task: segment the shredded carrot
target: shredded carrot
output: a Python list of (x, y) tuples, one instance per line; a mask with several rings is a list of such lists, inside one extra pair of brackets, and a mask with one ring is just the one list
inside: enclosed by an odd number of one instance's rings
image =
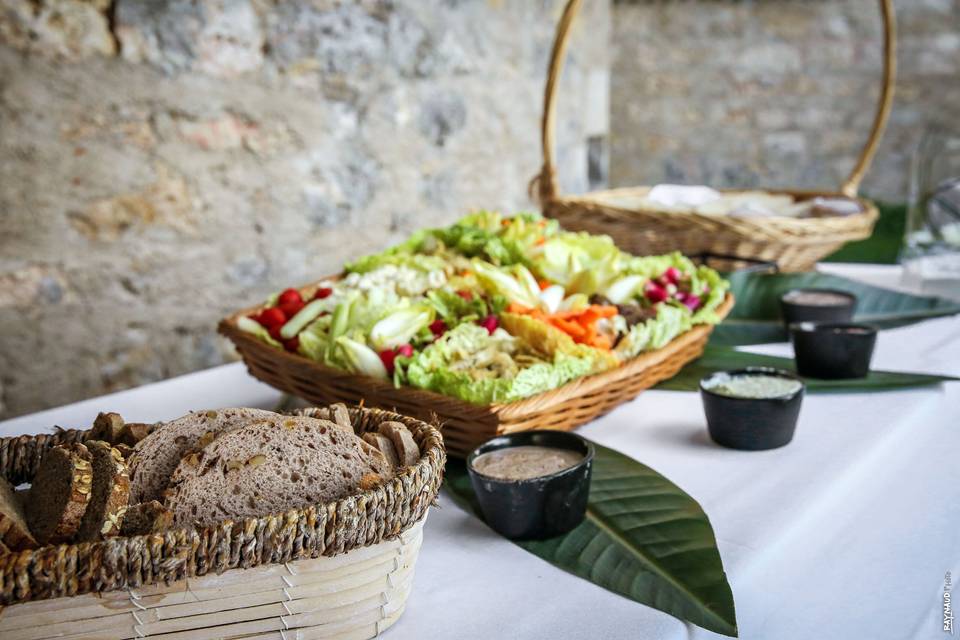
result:
[(508, 312), (527, 315), (550, 324), (570, 336), (575, 342), (585, 344), (601, 349), (608, 350), (613, 347), (610, 338), (597, 332), (597, 324), (600, 319), (614, 317), (618, 312), (617, 307), (610, 305), (590, 305), (585, 309), (573, 311), (559, 311), (552, 314), (545, 313), (542, 309), (526, 307), (517, 303), (510, 303), (507, 308)]
[(515, 302), (510, 302), (507, 307), (507, 311), (511, 313), (524, 314), (529, 314), (533, 309), (520, 304)]
[(546, 243), (546, 238), (542, 236), (535, 241), (535, 246), (540, 246)]
[(460, 276), (464, 277), (468, 277), (474, 274), (473, 273), (470, 269), (465, 269), (460, 272)]
[(553, 285), (549, 282), (550, 281), (543, 279), (545, 280), (540, 280), (538, 281), (538, 285), (541, 291), (544, 290), (548, 288)]

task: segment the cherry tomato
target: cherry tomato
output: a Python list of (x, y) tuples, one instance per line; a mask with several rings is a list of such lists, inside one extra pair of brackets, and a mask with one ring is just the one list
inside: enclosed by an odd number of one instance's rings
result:
[(292, 288), (288, 288), (279, 295), (277, 300), (278, 306), (291, 303), (304, 303), (300, 292)]
[(258, 320), (260, 324), (269, 329), (275, 327), (279, 327), (286, 323), (287, 318), (284, 312), (280, 309), (276, 307), (266, 309), (259, 315)]
[(284, 302), (279, 304), (279, 308), (287, 318), (291, 318), (297, 314), (305, 305), (303, 300), (298, 301)]

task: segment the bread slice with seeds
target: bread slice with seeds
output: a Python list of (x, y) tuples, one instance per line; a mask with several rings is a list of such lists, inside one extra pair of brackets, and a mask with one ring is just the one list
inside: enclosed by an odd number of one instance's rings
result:
[(378, 433), (367, 432), (363, 434), (362, 439), (380, 451), (384, 456), (393, 469), (401, 466), (397, 452), (391, 440), (388, 436)]
[(276, 413), (257, 409), (229, 408), (225, 409), (192, 412), (178, 419), (158, 425), (150, 434), (136, 444), (133, 454), (128, 459), (131, 486), (130, 495), (131, 504), (163, 499), (163, 495), (171, 476), (185, 453), (200, 449), (222, 431), (238, 427), (252, 420), (262, 420), (280, 417)]
[(420, 453), (419, 448), (408, 428), (400, 422), (388, 421), (380, 424), (378, 428), (379, 432), (385, 436), (389, 437), (395, 449), (401, 466), (408, 466), (416, 464), (420, 457)]
[(118, 534), (127, 508), (130, 486), (127, 469), (120, 452), (108, 443), (100, 441), (89, 441), (85, 444), (92, 456), (93, 483), (90, 499), (74, 541), (93, 541)]
[(35, 548), (38, 544), (29, 529), (23, 507), (22, 501), (12, 485), (4, 479), (0, 477), (0, 542), (14, 551)]
[(93, 477), (91, 462), (92, 457), (86, 446), (78, 442), (52, 448), (44, 453), (28, 495), (26, 514), (29, 528), (39, 545), (58, 544), (70, 541), (77, 532), (90, 501)]
[(278, 415), (271, 419), (248, 423), (241, 427), (223, 432), (199, 452), (185, 456), (174, 473), (164, 505), (174, 511), (174, 526), (210, 526), (226, 518), (237, 519), (264, 515), (335, 500), (357, 492), (360, 485), (373, 486), (393, 476), (393, 470), (381, 453), (355, 435), (329, 421), (306, 417)]
[(172, 526), (173, 518), (173, 513), (158, 501), (155, 500), (130, 506), (126, 512), (121, 525), (120, 534), (126, 536), (144, 535), (164, 532)]

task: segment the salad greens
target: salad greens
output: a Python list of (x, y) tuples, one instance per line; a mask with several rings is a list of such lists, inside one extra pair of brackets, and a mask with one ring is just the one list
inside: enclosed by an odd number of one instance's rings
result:
[(509, 402), (555, 388), (577, 378), (613, 368), (645, 351), (660, 348), (696, 324), (714, 324), (729, 284), (716, 272), (677, 254), (637, 258), (618, 249), (609, 237), (563, 231), (556, 222), (528, 212), (510, 217), (484, 210), (466, 216), (447, 228), (421, 230), (399, 245), (347, 264), (344, 277), (300, 291), (290, 288), (276, 295), (256, 314), (240, 319), (239, 326), (268, 344), (335, 367), (484, 404)]

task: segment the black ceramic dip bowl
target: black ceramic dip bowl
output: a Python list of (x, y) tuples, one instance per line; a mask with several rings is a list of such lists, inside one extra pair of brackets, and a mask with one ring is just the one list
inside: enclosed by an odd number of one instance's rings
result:
[[(522, 540), (549, 538), (567, 532), (580, 524), (585, 516), (594, 454), (593, 446), (580, 436), (568, 432), (544, 430), (512, 434), (491, 439), (473, 451), (467, 458), (467, 467), (475, 493), (486, 522), (495, 530), (508, 538)], [(583, 457), (572, 466), (548, 475), (515, 480), (483, 474), (475, 468), (475, 463), (482, 455), (518, 447), (544, 447), (574, 452)]]
[(700, 381), (700, 390), (710, 436), (716, 443), (726, 447), (745, 450), (765, 450), (784, 446), (792, 440), (800, 410), (805, 387), (802, 381), (788, 372), (767, 367), (750, 367), (745, 369), (713, 373)]
[(786, 326), (796, 322), (823, 322), (846, 323), (852, 320), (858, 300), (854, 294), (842, 290), (821, 288), (802, 288), (791, 290), (782, 295), (780, 299), (782, 317)]
[(790, 338), (793, 345), (796, 365), (798, 373), (803, 376), (824, 379), (837, 379), (862, 378), (867, 376), (876, 342), (877, 330), (873, 327), (860, 324), (803, 322), (791, 324), (789, 328)]

